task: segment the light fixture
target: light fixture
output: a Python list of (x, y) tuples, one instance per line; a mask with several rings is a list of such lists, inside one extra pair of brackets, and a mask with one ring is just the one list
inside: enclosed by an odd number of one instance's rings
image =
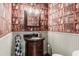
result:
[(30, 7), (27, 12), (30, 14), (33, 14), (33, 9)]
[(29, 7), (26, 9), (27, 14), (33, 16), (37, 16), (41, 14), (40, 10), (35, 8)]
[(40, 13), (41, 12), (37, 9), (34, 10), (35, 14), (35, 15), (39, 15)]

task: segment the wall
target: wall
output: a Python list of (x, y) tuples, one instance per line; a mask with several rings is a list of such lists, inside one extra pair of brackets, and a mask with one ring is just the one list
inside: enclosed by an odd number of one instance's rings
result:
[[(63, 55), (68, 56), (72, 55), (72, 52), (76, 50), (79, 50), (79, 34), (72, 34), (72, 33), (61, 33), (61, 32), (48, 32), (48, 34), (47, 34), (47, 32), (42, 32), (43, 37), (45, 37), (46, 38), (46, 41), (44, 42), (44, 53), (46, 53), (47, 52), (47, 38), (48, 38), (48, 42), (51, 46), (52, 47), (52, 53), (58, 53)], [(14, 33), (10, 33), (5, 36), (1, 38), (0, 38), (0, 47), (2, 47), (0, 48), (0, 57), (2, 55), (2, 56), (10, 56), (10, 55), (14, 55), (14, 46), (15, 44), (14, 43), (15, 43), (14, 38), (17, 34), (20, 34), (22, 36), (23, 40), (22, 40), (22, 45), (23, 45), (23, 54), (25, 54), (24, 52), (25, 52), (25, 42), (24, 42), (23, 34), (26, 34), (26, 33), (31, 33), (31, 32), (14, 32)], [(47, 36), (48, 35), (48, 36)]]
[(70, 55), (71, 55), (74, 50), (78, 50), (79, 48), (79, 33), (78, 35), (79, 31), (79, 27), (78, 29), (79, 25), (78, 27), (79, 22), (78, 24), (79, 20), (79, 16), (78, 18), (79, 14), (79, 4), (75, 3), (59, 3), (51, 4), (51, 2), (48, 6), (49, 11), (48, 12), (48, 21), (49, 19), (48, 24), (48, 29), (49, 27), (48, 36), (48, 43), (49, 43), (51, 48), (50, 49), (52, 48), (52, 53), (58, 53), (63, 55), (67, 55), (65, 56)]
[(5, 35), (10, 32), (11, 32), (11, 4), (9, 3), (0, 3), (0, 37), (1, 37)]
[(48, 34), (48, 42), (52, 48), (52, 53), (56, 53), (61, 54), (67, 56), (73, 55), (72, 54), (72, 52), (76, 50), (79, 50), (79, 34), (65, 33), (57, 32), (53, 32), (49, 31)]
[(49, 8), (49, 14), (48, 12), (49, 17), (48, 15), (49, 19), (48, 23), (49, 29), (49, 31), (58, 32), (72, 33), (79, 33), (79, 4), (77, 3), (55, 3), (51, 4), (50, 2), (49, 6), (48, 10)]
[[(22, 39), (21, 43), (22, 41), (22, 45), (23, 55), (25, 55), (25, 43), (23, 35), (25, 34), (34, 33), (39, 33), (39, 31), (35, 31), (31, 32), (27, 31), (29, 32), (13, 32), (13, 37), (12, 35), (13, 39), (12, 44), (12, 53), (11, 55), (14, 55), (14, 51), (16, 50), (13, 49), (15, 46), (14, 47), (15, 43), (15, 37), (17, 34), (21, 35)], [(44, 31), (40, 33), (43, 35), (41, 36), (45, 38), (44, 43), (44, 54), (48, 53), (47, 52), (47, 49), (48, 37), (47, 33), (49, 32)]]
[(0, 3), (0, 56), (11, 56), (11, 52), (12, 38), (12, 33), (10, 33), (11, 31), (11, 4), (9, 3)]
[(11, 56), (11, 52), (12, 44), (12, 33), (9, 33), (3, 37), (0, 38), (0, 56)]

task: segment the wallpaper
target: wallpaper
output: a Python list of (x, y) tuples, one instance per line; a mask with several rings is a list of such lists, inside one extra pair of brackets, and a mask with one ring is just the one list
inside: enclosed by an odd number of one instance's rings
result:
[[(13, 15), (12, 16), (13, 16), (13, 20), (12, 20), (13, 22), (12, 22), (12, 25), (13, 27), (12, 27), (12, 31), (53, 31), (53, 32), (67, 32), (67, 33), (79, 33), (79, 4), (78, 3), (52, 3), (51, 5), (50, 3), (47, 4), (47, 3), (29, 3), (27, 4), (27, 3), (19, 4), (18, 2), (17, 4), (13, 4), (13, 7), (12, 7), (13, 9), (12, 10), (13, 11)], [(32, 9), (38, 9), (38, 10), (41, 10), (40, 19), (38, 23), (39, 23), (39, 26), (37, 27), (36, 26), (27, 26), (27, 24), (31, 24), (32, 25), (33, 22), (33, 25), (36, 24), (37, 20), (36, 20), (35, 19), (33, 20), (34, 16), (33, 17), (28, 17), (29, 19), (28, 23), (27, 22), (26, 20), (28, 20), (27, 18), (28, 15), (27, 16), (24, 15), (25, 12), (24, 12), (24, 10), (27, 10), (27, 9), (32, 8), (31, 11)], [(26, 20), (25, 19), (26, 18)], [(16, 20), (16, 19), (18, 19)], [(16, 23), (18, 23), (16, 24)]]
[[(4, 35), (12, 31), (13, 32), (28, 31), (49, 31), (58, 32), (73, 33), (79, 33), (79, 4), (77, 3), (51, 3), (53, 4), (49, 3), (5, 3), (1, 4), (0, 2), (0, 36)], [(38, 16), (36, 15), (39, 14)]]
[(48, 18), (49, 22), (48, 23), (49, 31), (57, 32), (61, 32), (72, 33), (79, 33), (79, 4), (75, 3), (55, 3), (57, 4), (53, 3), (55, 4), (49, 4), (49, 9), (48, 7), (49, 10), (49, 14), (48, 12), (49, 16), (49, 20)]
[(11, 4), (5, 3), (4, 4), (0, 3), (0, 36), (2, 36), (10, 32), (11, 30)]

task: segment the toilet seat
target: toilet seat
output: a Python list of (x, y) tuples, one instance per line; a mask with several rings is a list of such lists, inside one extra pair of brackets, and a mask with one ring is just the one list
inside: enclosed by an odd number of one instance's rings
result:
[(72, 55), (73, 56), (79, 56), (79, 50), (77, 50), (73, 52)]

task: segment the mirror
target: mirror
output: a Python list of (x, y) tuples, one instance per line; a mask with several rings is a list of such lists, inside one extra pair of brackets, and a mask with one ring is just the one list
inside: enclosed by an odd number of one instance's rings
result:
[(38, 9), (28, 8), (28, 9), (24, 11), (24, 20), (27, 20), (25, 21), (27, 26), (36, 26), (34, 27), (39, 26), (41, 25), (39, 25), (40, 17), (40, 11)]

